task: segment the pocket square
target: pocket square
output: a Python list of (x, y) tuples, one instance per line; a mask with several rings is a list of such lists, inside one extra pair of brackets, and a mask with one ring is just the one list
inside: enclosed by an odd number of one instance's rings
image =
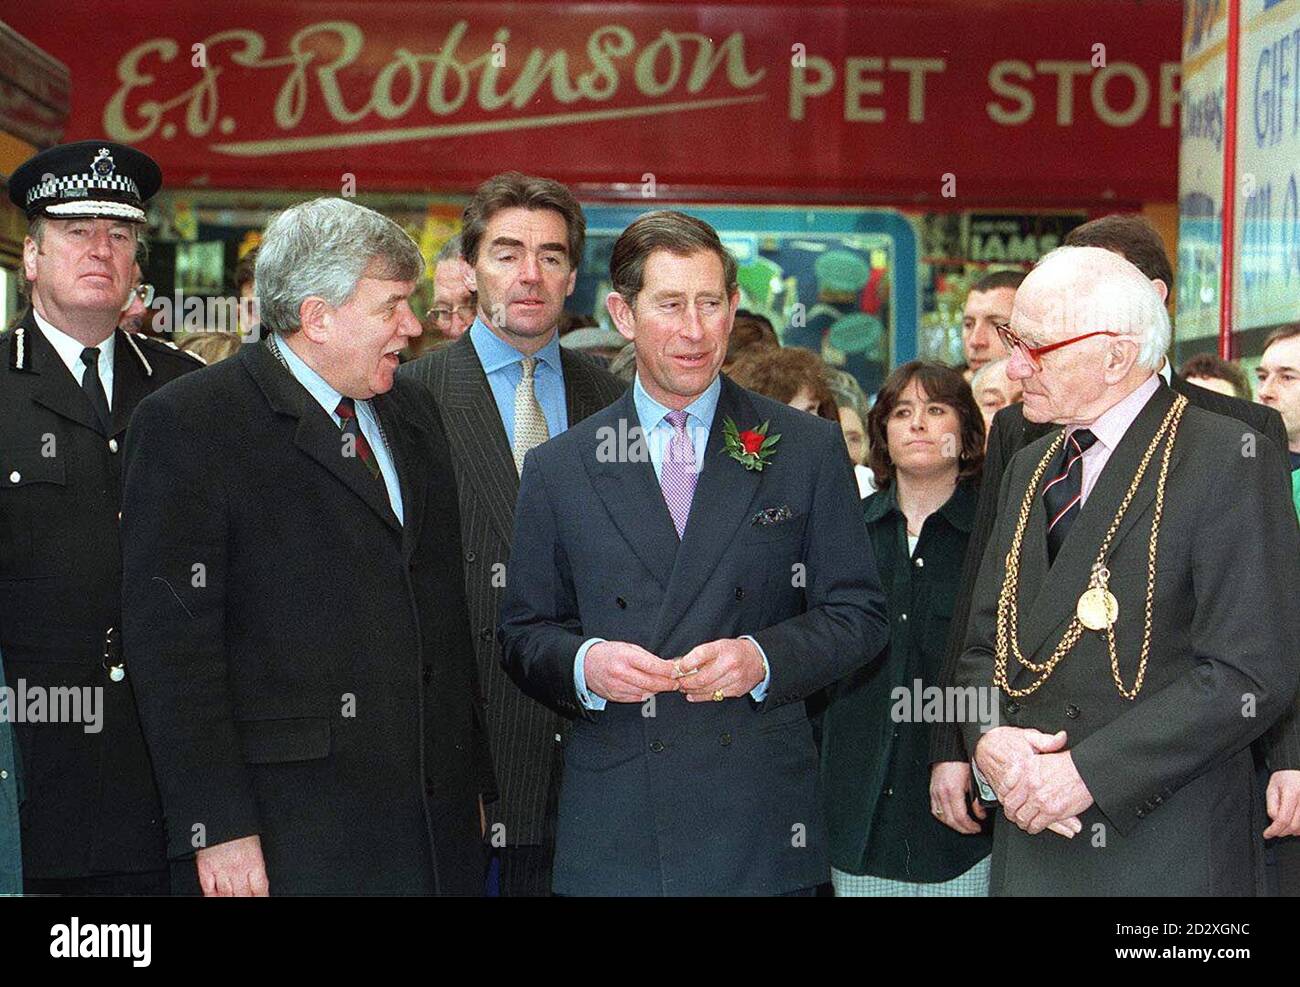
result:
[(789, 506), (783, 505), (779, 507), (767, 508), (755, 514), (751, 520), (751, 526), (769, 526), (789, 521), (796, 516)]

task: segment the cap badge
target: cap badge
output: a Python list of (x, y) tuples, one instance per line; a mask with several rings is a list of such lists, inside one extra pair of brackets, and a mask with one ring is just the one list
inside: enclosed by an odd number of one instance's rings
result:
[(93, 161), (91, 166), (94, 173), (101, 178), (106, 178), (114, 173), (115, 167), (115, 163), (108, 148), (100, 148)]

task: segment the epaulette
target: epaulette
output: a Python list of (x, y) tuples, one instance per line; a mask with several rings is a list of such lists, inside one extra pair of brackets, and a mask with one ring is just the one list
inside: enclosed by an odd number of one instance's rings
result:
[(20, 371), (29, 370), (25, 334), (26, 327), (20, 322), (11, 332), (12, 338), (10, 353), (10, 369)]
[(191, 359), (200, 366), (206, 366), (206, 360), (196, 354), (180, 348), (171, 341), (161, 338), (124, 332), (123, 334), (141, 362), (147, 376), (152, 376), (152, 367), (145, 356), (141, 348), (142, 343), (145, 347), (156, 346), (164, 348)]

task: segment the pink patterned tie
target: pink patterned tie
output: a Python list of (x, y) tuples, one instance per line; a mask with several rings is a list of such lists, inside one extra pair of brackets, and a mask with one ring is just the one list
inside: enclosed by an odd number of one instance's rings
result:
[(690, 438), (686, 430), (687, 414), (683, 409), (669, 413), (665, 418), (675, 431), (668, 444), (660, 475), (662, 493), (680, 539), (686, 526), (697, 481), (696, 455)]

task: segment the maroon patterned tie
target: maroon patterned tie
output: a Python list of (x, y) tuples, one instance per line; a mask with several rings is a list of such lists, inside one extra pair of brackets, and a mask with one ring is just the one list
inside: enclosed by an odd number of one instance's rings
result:
[(342, 396), (335, 411), (341, 422), (342, 434), (352, 436), (355, 455), (363, 462), (373, 478), (382, 480), (382, 473), (373, 451), (360, 428), (356, 413), (354, 399)]

